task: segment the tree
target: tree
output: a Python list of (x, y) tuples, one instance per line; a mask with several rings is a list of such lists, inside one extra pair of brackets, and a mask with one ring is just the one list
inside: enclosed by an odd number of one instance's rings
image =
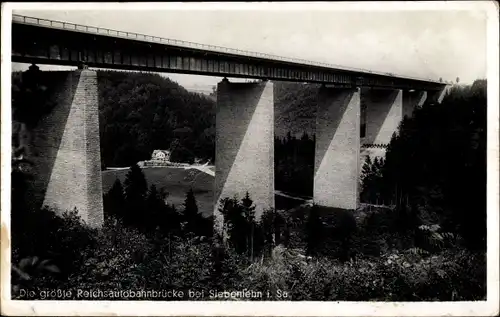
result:
[(171, 238), (171, 236), (175, 236), (182, 237), (181, 224), (182, 218), (179, 212), (177, 211), (175, 206), (173, 205), (164, 204), (160, 210), (157, 216), (157, 221), (159, 225), (162, 235)]
[(139, 215), (144, 208), (148, 190), (147, 182), (145, 176), (140, 167), (136, 163), (130, 167), (128, 174), (127, 172), (126, 178), (124, 182), (124, 187), (126, 207), (125, 211), (124, 220), (126, 224), (133, 225), (140, 225), (142, 221)]
[(377, 183), (363, 184), (362, 198), (370, 191), (379, 195), (385, 203), (390, 203), (396, 206), (398, 228), (409, 233), (420, 225), (438, 224), (447, 232), (459, 233), (463, 238), (468, 248), (484, 250), (486, 246), (486, 89), (486, 80), (477, 80), (470, 86), (454, 86), (440, 104), (435, 105), (427, 104), (415, 111), (413, 116), (402, 121), (399, 131), (391, 140), (386, 151), (385, 160), (372, 167), (369, 177), (364, 177), (363, 182), (378, 179)]
[(51, 111), (55, 104), (55, 102), (50, 98), (53, 88), (52, 83), (47, 81), (46, 77), (42, 76), (42, 73), (36, 65), (31, 65), (28, 71), (20, 73), (13, 73), (12, 94), (13, 104), (12, 108), (13, 116), (13, 120), (26, 124), (29, 128), (33, 128), (42, 117)]
[(105, 220), (112, 217), (116, 217), (122, 219), (125, 212), (126, 203), (125, 201), (124, 190), (122, 184), (118, 178), (117, 178), (113, 184), (110, 190), (104, 196), (103, 203)]
[(213, 85), (215, 86), (212, 86), (212, 90), (210, 94), (211, 97), (216, 97), (217, 95), (217, 86)]
[(282, 244), (286, 245), (288, 237), (285, 235), (289, 234), (288, 229), (288, 225), (286, 220), (284, 216), (278, 211), (274, 209), (269, 209), (264, 212), (260, 220), (260, 224), (263, 243), (265, 247), (267, 254), (269, 255), (273, 248), (277, 245)]
[(310, 210), (309, 216), (308, 216), (305, 229), (306, 230), (305, 234), (306, 238), (306, 254), (313, 256), (318, 254), (323, 237), (324, 233), (323, 234), (324, 228), (322, 220), (320, 216), (319, 209), (317, 205), (313, 205)]
[(184, 205), (184, 210), (183, 215), (185, 223), (186, 221), (185, 231), (192, 233), (196, 235), (200, 234), (201, 225), (202, 217), (199, 213), (197, 204), (195, 196), (192, 187), (186, 194)]
[(249, 250), (248, 245), (249, 247), (248, 230), (249, 228), (248, 219), (245, 212), (245, 209), (240, 201), (236, 197), (232, 198), (226, 198), (222, 199), (219, 209), (224, 218), (224, 227), (228, 235), (229, 241), (237, 253), (242, 254), (246, 254)]
[(161, 226), (163, 224), (159, 220), (161, 219), (161, 215), (165, 212), (165, 197), (164, 193), (157, 190), (156, 185), (152, 184), (149, 189), (145, 203), (145, 211), (143, 214), (143, 229), (147, 232), (152, 232)]
[(245, 220), (245, 224), (246, 246), (247, 254), (251, 260), (253, 260), (254, 254), (254, 243), (255, 225), (256, 227), (255, 218), (255, 206), (253, 205), (253, 201), (250, 197), (248, 191), (247, 191), (244, 198), (242, 199), (241, 204), (243, 211), (243, 216)]
[(305, 131), (300, 138), (293, 137), (289, 131), (285, 138), (275, 138), (275, 160), (276, 182), (276, 189), (295, 194), (306, 196), (312, 196), (314, 168), (314, 161), (315, 145), (314, 136), (312, 139)]

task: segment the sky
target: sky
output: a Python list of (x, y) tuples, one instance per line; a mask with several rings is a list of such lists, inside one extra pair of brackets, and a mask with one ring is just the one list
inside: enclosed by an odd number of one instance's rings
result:
[[(470, 83), (479, 78), (486, 78), (486, 12), (478, 10), (434, 10), (430, 11), (376, 10), (333, 10), (317, 9), (288, 10), (284, 3), (279, 10), (222, 9), (186, 10), (178, 9), (132, 10), (14, 10), (14, 14), (57, 20), (169, 38), (298, 58), (370, 70), (431, 79), (455, 80), (459, 77), (461, 83)], [(210, 92), (213, 85), (220, 81), (221, 77), (215, 77), (173, 74), (163, 74), (191, 90)], [(22, 69), (27, 66), (13, 65), (13, 70)]]

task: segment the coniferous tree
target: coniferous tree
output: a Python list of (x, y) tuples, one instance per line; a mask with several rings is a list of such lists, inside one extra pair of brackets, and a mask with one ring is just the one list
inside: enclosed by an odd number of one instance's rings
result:
[(300, 138), (291, 135), (291, 133), (287, 133), (286, 137), (282, 138), (277, 137), (275, 140), (275, 153), (276, 189), (303, 196), (311, 196), (313, 185), (314, 163), (315, 144), (314, 137), (312, 139), (305, 131)]
[(245, 197), (242, 199), (241, 204), (245, 221), (246, 246), (247, 253), (250, 259), (253, 259), (254, 255), (254, 236), (256, 231), (255, 216), (255, 206), (253, 205), (253, 201), (250, 197), (248, 192), (246, 192)]
[(410, 231), (420, 224), (439, 224), (445, 231), (459, 233), (464, 239), (467, 246), (473, 249), (485, 249), (486, 233), (486, 106), (486, 80), (477, 80), (471, 86), (455, 87), (444, 98), (441, 104), (426, 103), (420, 108), (415, 110), (411, 118), (405, 118), (387, 148), (385, 160), (373, 163), (371, 175), (363, 180), (363, 190), (362, 197), (375, 193), (380, 196), (383, 203), (396, 205), (398, 217), (396, 222), (399, 229)]
[(159, 221), (161, 218), (161, 214), (165, 212), (165, 204), (164, 197), (163, 193), (157, 190), (156, 185), (152, 184), (149, 189), (145, 203), (145, 211), (142, 216), (143, 222), (143, 229), (147, 232), (151, 233), (162, 225)]
[(126, 178), (124, 182), (124, 187), (126, 207), (125, 211), (124, 220), (126, 224), (141, 226), (142, 223), (143, 213), (148, 190), (146, 178), (140, 167), (136, 163), (130, 167), (130, 171), (126, 174)]
[(240, 201), (236, 197), (232, 198), (227, 197), (222, 199), (220, 204), (219, 211), (224, 217), (224, 226), (229, 238), (229, 241), (237, 253), (241, 254), (245, 254), (247, 250), (247, 223), (243, 208)]
[(362, 167), (361, 178), (361, 192), (360, 197), (361, 201), (366, 202), (372, 202), (370, 190), (372, 174), (372, 162), (371, 158), (368, 154), (365, 158), (365, 159), (364, 163)]
[(181, 215), (176, 209), (175, 205), (167, 205), (169, 204), (163, 206), (162, 212), (158, 216), (158, 222), (160, 226), (161, 231), (164, 236), (168, 236), (170, 238), (173, 236), (177, 236), (182, 237), (181, 225), (182, 219)]
[(202, 233), (202, 226), (203, 216), (199, 213), (197, 204), (195, 196), (192, 188), (186, 193), (184, 205), (184, 210), (183, 214), (184, 220), (186, 224), (185, 229), (186, 232), (191, 233), (198, 235)]
[(282, 244), (286, 246), (288, 242), (290, 232), (288, 230), (287, 223), (285, 218), (278, 210), (274, 209), (269, 209), (264, 212), (261, 218), (260, 223), (262, 239), (262, 243), (264, 244), (267, 255), (269, 255), (273, 248), (277, 245)]
[(120, 180), (117, 178), (113, 184), (110, 190), (104, 196), (103, 202), (104, 206), (104, 214), (105, 218), (115, 217), (122, 220), (125, 213), (125, 207), (126, 205), (124, 193), (124, 189)]

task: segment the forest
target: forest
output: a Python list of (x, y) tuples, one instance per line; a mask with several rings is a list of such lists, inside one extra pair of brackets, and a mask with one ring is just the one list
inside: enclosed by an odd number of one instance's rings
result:
[(205, 160), (213, 160), (215, 139), (215, 102), (206, 95), (189, 92), (177, 83), (158, 74), (108, 71), (98, 71), (98, 79), (100, 136), (101, 144), (101, 158), (103, 167), (128, 167), (142, 160), (151, 159), (151, 153), (156, 149), (172, 149), (171, 161), (193, 162), (195, 157)]

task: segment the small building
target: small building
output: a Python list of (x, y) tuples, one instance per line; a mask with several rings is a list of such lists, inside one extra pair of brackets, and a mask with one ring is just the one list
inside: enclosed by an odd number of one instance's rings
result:
[(140, 166), (145, 168), (150, 167), (175, 167), (188, 166), (190, 165), (186, 163), (172, 162), (170, 160), (171, 156), (171, 152), (168, 150), (154, 150), (153, 152), (150, 160), (139, 162)]
[(152, 154), (152, 156), (151, 160), (158, 161), (170, 162), (170, 156), (171, 155), (170, 151), (166, 150), (154, 150)]

